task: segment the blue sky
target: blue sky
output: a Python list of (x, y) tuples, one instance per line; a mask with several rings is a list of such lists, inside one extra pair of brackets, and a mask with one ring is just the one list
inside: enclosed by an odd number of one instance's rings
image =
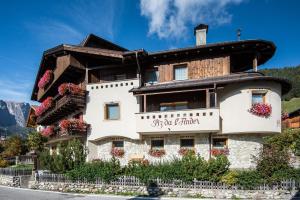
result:
[(26, 1), (12, 0), (1, 2), (0, 11), (0, 36), (0, 99), (30, 102), (30, 95), (43, 50), (47, 49), (62, 43), (71, 44), (78, 44), (89, 33), (94, 33), (129, 49), (138, 49), (143, 48), (149, 51), (153, 51), (192, 46), (196, 43), (193, 33), (193, 27), (199, 23), (209, 23), (208, 43), (223, 41), (236, 40), (236, 28), (242, 28), (242, 39), (265, 39), (273, 41), (277, 46), (276, 55), (261, 68), (265, 68), (300, 65), (300, 32), (299, 19), (300, 1), (296, 0), (166, 0), (101, 0), (97, 1), (87, 0), (75, 0), (71, 1), (63, 0), (31, 0)]

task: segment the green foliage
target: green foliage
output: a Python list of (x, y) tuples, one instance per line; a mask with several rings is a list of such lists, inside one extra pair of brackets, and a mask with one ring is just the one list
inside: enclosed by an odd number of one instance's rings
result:
[(282, 104), (282, 108), (283, 112), (285, 112), (289, 113), (296, 110), (300, 107), (300, 98), (293, 98), (288, 101), (283, 101)]
[(20, 136), (12, 136), (11, 138), (10, 136), (4, 144), (4, 151), (2, 152), (2, 156), (5, 157), (12, 157), (16, 156), (21, 155), (22, 151), (24, 151), (23, 141), (22, 140)]
[(229, 171), (229, 172), (222, 176), (221, 178), (221, 182), (222, 182), (228, 185), (233, 185), (237, 183), (238, 179), (238, 175), (239, 175), (237, 171)]
[(271, 182), (278, 182), (282, 180), (292, 180), (290, 179), (300, 181), (300, 169), (287, 168), (289, 169), (277, 171), (273, 173), (271, 178), (270, 179)]
[(16, 165), (10, 166), (10, 168), (19, 169), (25, 169), (23, 170), (29, 169), (33, 169), (33, 164), (20, 164)]
[(274, 146), (280, 150), (291, 150), (292, 152), (298, 154), (296, 153), (300, 152), (300, 129), (285, 129), (282, 134), (278, 134), (270, 137), (266, 137), (265, 140), (265, 144)]
[(47, 139), (44, 137), (39, 133), (35, 131), (28, 133), (27, 141), (28, 149), (37, 151), (41, 151), (43, 148), (43, 146)]
[(73, 169), (79, 167), (85, 163), (86, 156), (87, 154), (85, 146), (84, 146), (79, 140), (76, 139), (72, 140), (67, 142), (69, 143), (63, 143), (58, 146), (58, 149), (59, 153), (55, 153), (51, 156), (49, 150), (45, 150), (40, 153), (39, 154), (40, 169), (47, 169), (53, 171), (51, 172), (59, 173), (63, 173), (65, 172)]
[(0, 158), (0, 168), (4, 168), (9, 166), (9, 162), (5, 160), (1, 157)]
[(91, 162), (93, 163), (87, 163), (77, 167), (74, 169), (67, 172), (66, 175), (73, 180), (82, 179), (80, 180), (85, 179), (88, 181), (94, 181), (97, 179), (95, 178), (100, 178), (104, 181), (108, 182), (112, 180), (115, 180), (118, 176), (122, 175), (122, 168), (121, 168), (119, 160), (113, 157), (110, 161), (100, 161), (102, 160)]
[(261, 150), (259, 154), (255, 159), (257, 166), (256, 168), (257, 170), (263, 178), (268, 179), (271, 177), (273, 173), (284, 170), (290, 169), (289, 163), (290, 157), (288, 151), (285, 149), (281, 149), (274, 145), (265, 145)]
[(243, 189), (250, 189), (257, 186), (261, 185), (263, 183), (263, 179), (260, 175), (256, 170), (248, 170), (246, 171), (238, 171), (237, 174), (237, 181), (236, 183), (241, 186), (245, 188)]
[(288, 79), (290, 81), (291, 81), (293, 87), (292, 88), (290, 92), (284, 96), (285, 101), (286, 100), (289, 100), (296, 97), (300, 97), (300, 66), (296, 66), (298, 67), (289, 67), (273, 69), (268, 69), (260, 70), (260, 72), (262, 72), (267, 75), (277, 77)]

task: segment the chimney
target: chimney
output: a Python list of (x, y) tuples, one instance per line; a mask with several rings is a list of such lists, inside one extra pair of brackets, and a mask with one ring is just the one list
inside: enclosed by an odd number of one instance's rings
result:
[(194, 28), (194, 34), (196, 37), (196, 46), (203, 45), (207, 44), (206, 43), (206, 37), (208, 30), (208, 25), (204, 24), (200, 24)]

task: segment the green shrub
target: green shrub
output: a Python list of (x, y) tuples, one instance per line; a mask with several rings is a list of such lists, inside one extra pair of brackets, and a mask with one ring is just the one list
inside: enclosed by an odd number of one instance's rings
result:
[(273, 173), (271, 178), (270, 179), (271, 182), (279, 182), (283, 180), (295, 180), (300, 181), (300, 169), (296, 169), (290, 168), (289, 169), (277, 171)]
[(243, 189), (252, 189), (254, 187), (261, 185), (263, 183), (263, 179), (260, 175), (256, 170), (249, 170), (245, 171), (239, 171), (237, 177), (237, 184), (243, 187), (245, 188)]
[(210, 181), (219, 182), (222, 176), (228, 172), (230, 164), (227, 157), (224, 155), (220, 155), (213, 159), (209, 160), (208, 163), (208, 169), (207, 167), (208, 175), (208, 180)]
[(114, 180), (123, 174), (122, 168), (121, 168), (119, 160), (113, 157), (110, 161), (95, 161), (90, 163), (86, 163), (80, 166), (79, 166), (74, 169), (67, 172), (66, 175), (73, 180), (81, 180), (85, 179), (88, 181), (95, 181), (97, 177), (98, 178), (101, 178), (103, 181), (108, 182)]
[(238, 175), (239, 175), (237, 171), (229, 171), (229, 172), (222, 176), (221, 178), (221, 182), (222, 182), (228, 185), (233, 185), (237, 183), (238, 179)]
[(43, 151), (38, 154), (39, 167), (40, 169), (49, 170), (51, 169), (51, 166), (53, 162), (53, 158), (50, 154), (50, 153), (48, 149), (44, 149)]
[(4, 168), (9, 166), (9, 162), (8, 161), (3, 159), (3, 158), (0, 157), (0, 168)]

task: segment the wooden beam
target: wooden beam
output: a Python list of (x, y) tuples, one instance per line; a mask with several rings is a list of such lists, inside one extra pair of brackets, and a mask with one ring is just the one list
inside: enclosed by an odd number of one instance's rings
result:
[(143, 105), (144, 103), (143, 111), (146, 112), (147, 112), (147, 95), (142, 96), (144, 97), (144, 98)]
[[(206, 91), (208, 89), (215, 89), (213, 88), (203, 88), (201, 89), (197, 89), (181, 90), (175, 90), (171, 91), (161, 92), (147, 93), (147, 95), (156, 95), (163, 94), (178, 93), (192, 92), (195, 91)], [(135, 94), (135, 96), (143, 96), (146, 94)]]
[(210, 108), (210, 96), (209, 89), (206, 89), (206, 108)]
[(255, 55), (253, 61), (253, 69), (256, 73), (257, 71), (257, 64), (258, 66), (257, 62), (258, 64), (257, 59), (257, 55)]

